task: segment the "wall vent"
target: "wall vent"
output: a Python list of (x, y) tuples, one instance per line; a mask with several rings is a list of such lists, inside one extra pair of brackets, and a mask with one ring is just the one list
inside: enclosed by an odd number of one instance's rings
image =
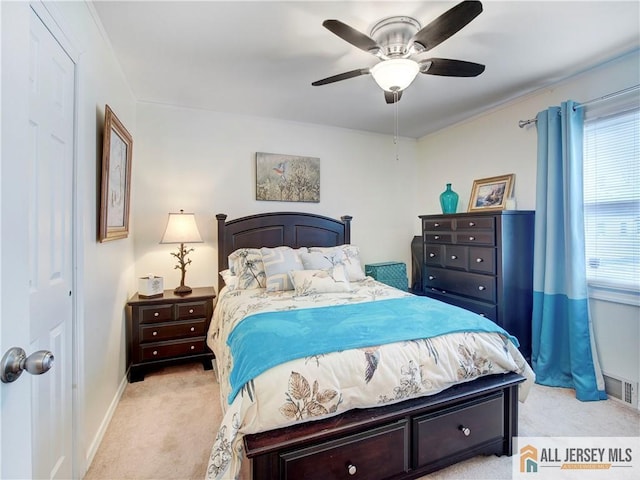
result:
[(609, 397), (640, 410), (640, 406), (638, 402), (638, 383), (634, 383), (626, 379), (603, 372), (603, 374), (605, 385), (605, 390)]

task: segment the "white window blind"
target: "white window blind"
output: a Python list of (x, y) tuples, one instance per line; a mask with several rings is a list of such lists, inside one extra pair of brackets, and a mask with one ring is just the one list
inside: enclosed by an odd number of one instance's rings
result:
[(636, 107), (631, 110), (585, 121), (584, 144), (584, 197), (587, 277), (590, 285), (636, 292), (640, 291), (640, 110)]

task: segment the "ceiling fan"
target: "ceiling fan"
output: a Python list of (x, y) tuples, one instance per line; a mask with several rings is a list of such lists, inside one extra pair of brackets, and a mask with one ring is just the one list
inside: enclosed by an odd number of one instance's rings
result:
[(382, 89), (387, 103), (396, 103), (400, 98), (403, 90), (410, 85), (418, 73), (443, 76), (460, 77), (474, 77), (480, 75), (485, 69), (484, 65), (467, 61), (439, 58), (416, 60), (411, 58), (435, 47), (456, 33), (478, 16), (483, 10), (481, 1), (463, 1), (444, 13), (424, 27), (414, 18), (406, 16), (395, 16), (386, 18), (375, 24), (367, 35), (338, 20), (332, 19), (323, 21), (323, 26), (336, 35), (354, 46), (379, 58), (380, 62), (370, 68), (362, 68), (332, 76), (313, 82), (313, 86), (324, 85), (364, 75), (370, 74)]

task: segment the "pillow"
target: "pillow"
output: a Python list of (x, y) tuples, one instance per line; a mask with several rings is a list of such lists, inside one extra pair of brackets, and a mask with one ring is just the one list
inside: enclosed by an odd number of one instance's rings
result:
[(230, 272), (237, 277), (237, 283), (236, 288), (242, 290), (261, 288), (265, 288), (265, 272), (260, 249), (250, 248), (243, 248), (235, 251), (229, 255), (228, 259)]
[(328, 270), (301, 270), (291, 271), (289, 274), (295, 290), (295, 295), (300, 296), (312, 295), (324, 293), (331, 293), (350, 292), (352, 291), (343, 265), (337, 265)]
[(314, 252), (302, 253), (300, 256), (305, 270), (327, 270), (338, 264), (344, 264), (345, 256), (342, 250), (328, 253)]
[(237, 278), (236, 276), (232, 274), (230, 269), (227, 269), (220, 272), (219, 273), (220, 277), (221, 276), (229, 290), (234, 290), (237, 286)]
[(360, 259), (358, 246), (347, 244), (334, 247), (310, 247), (308, 252), (319, 252), (328, 255), (335, 254), (341, 251), (344, 255), (344, 263), (349, 281), (360, 281), (365, 279), (365, 276)]
[(299, 254), (308, 252), (306, 248), (295, 249), (285, 246), (280, 247), (270, 248), (265, 247), (261, 248), (262, 260), (264, 265), (266, 277), (266, 288), (267, 292), (293, 290), (293, 285), (288, 274), (291, 270), (301, 270), (304, 268)]

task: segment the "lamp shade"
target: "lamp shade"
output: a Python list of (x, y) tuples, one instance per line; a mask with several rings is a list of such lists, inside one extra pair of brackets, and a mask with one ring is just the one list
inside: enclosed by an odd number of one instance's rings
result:
[(417, 62), (409, 59), (389, 59), (391, 60), (382, 61), (371, 68), (370, 72), (376, 82), (382, 89), (390, 92), (403, 90), (411, 84), (419, 71), (419, 66)]
[(203, 241), (199, 232), (195, 219), (195, 215), (192, 213), (184, 213), (181, 209), (180, 213), (169, 213), (166, 228), (163, 236), (160, 242), (162, 244), (195, 243), (202, 243)]

